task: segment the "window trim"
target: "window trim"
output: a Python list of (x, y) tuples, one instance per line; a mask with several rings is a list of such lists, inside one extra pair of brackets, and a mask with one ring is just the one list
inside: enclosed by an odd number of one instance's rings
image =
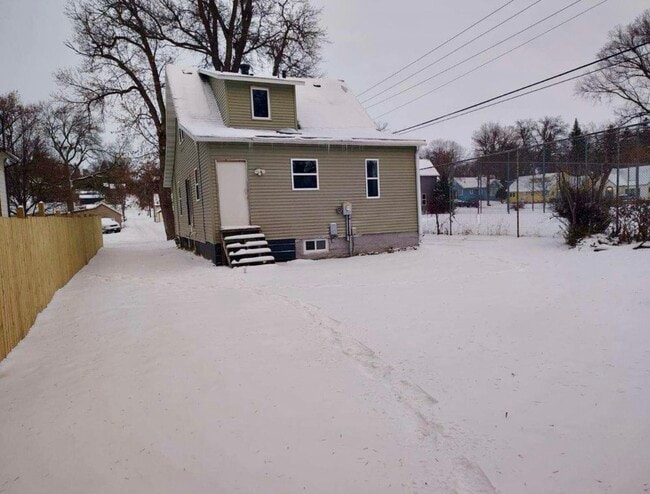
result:
[(201, 199), (200, 186), (200, 175), (198, 167), (194, 168), (194, 181), (195, 197), (195, 201), (200, 201)]
[[(250, 89), (251, 113), (251, 117), (253, 120), (257, 120), (270, 121), (272, 118), (271, 108), (270, 93), (270, 89), (263, 87), (251, 86)], [(267, 101), (268, 117), (259, 117), (255, 115), (253, 92), (257, 90), (267, 92)]]
[(185, 138), (185, 132), (180, 126), (178, 129), (178, 143), (181, 144), (182, 144)]
[[(320, 190), (319, 168), (319, 164), (318, 159), (308, 158), (291, 158), (291, 183), (293, 191), (316, 191)], [(316, 163), (316, 173), (294, 173), (293, 165), (295, 161), (312, 161)], [(316, 188), (295, 188), (294, 176), (313, 176), (316, 176)]]
[[(375, 158), (365, 159), (364, 169), (365, 167), (365, 177), (366, 195), (366, 199), (381, 199), (380, 170), (380, 160)], [(377, 164), (377, 177), (368, 177), (368, 161), (375, 161)], [(376, 180), (377, 184), (377, 196), (369, 196), (369, 189), (368, 185), (370, 180)]]
[[(329, 252), (330, 248), (329, 241), (327, 238), (314, 238), (312, 239), (307, 239), (303, 240), (303, 251), (305, 255), (313, 255), (322, 253)], [(321, 249), (317, 249), (317, 242), (321, 241), (325, 241), (325, 248)], [(307, 250), (307, 242), (314, 242), (314, 250)]]

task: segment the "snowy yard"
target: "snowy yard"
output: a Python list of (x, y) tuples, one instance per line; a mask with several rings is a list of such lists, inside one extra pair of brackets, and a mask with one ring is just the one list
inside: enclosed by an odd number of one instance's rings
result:
[(133, 216), (122, 233), (105, 237), (105, 248), (55, 297), (26, 338), (0, 366), (0, 493), (254, 492), (629, 493), (650, 490), (650, 331), (650, 252), (621, 247), (602, 252), (567, 250), (559, 238), (463, 237), (427, 236), (419, 250), (392, 254), (238, 269), (218, 268), (161, 240), (161, 226)]

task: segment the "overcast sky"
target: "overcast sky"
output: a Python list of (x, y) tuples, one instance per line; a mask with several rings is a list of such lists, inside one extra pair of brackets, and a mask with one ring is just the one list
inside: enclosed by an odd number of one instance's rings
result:
[[(325, 49), (323, 69), (327, 76), (346, 80), (357, 94), (449, 38), (503, 4), (507, 0), (469, 0), (447, 1), (412, 0), (311, 0), (324, 8), (323, 17), (331, 42)], [(394, 130), (435, 117), (593, 60), (614, 25), (631, 23), (648, 5), (647, 0), (609, 0), (593, 10), (533, 42), (414, 103), (381, 118)], [(17, 89), (26, 101), (44, 100), (55, 89), (52, 74), (58, 67), (75, 65), (75, 56), (63, 45), (70, 33), (69, 24), (62, 13), (66, 0), (0, 0), (0, 93)], [(568, 121), (578, 118), (581, 122), (601, 124), (614, 118), (610, 105), (596, 105), (575, 95), (573, 82), (411, 134), (425, 139), (440, 138), (455, 139), (467, 147), (471, 142), (471, 133), (484, 121), (511, 123), (520, 118), (536, 118), (546, 115), (561, 115)], [(577, 4), (540, 25), (396, 98), (368, 110), (374, 117), (447, 82), (590, 7), (598, 4), (602, 0), (580, 0)], [(542, 0), (527, 11), (494, 31), (422, 72), (396, 89), (405, 87), (440, 72), (572, 3), (577, 0)], [(467, 41), (499, 23), (537, 0), (515, 0), (506, 8), (389, 82), (394, 82), (445, 55)], [(385, 97), (395, 93), (394, 89), (381, 96)], [(391, 85), (385, 83), (378, 91)]]

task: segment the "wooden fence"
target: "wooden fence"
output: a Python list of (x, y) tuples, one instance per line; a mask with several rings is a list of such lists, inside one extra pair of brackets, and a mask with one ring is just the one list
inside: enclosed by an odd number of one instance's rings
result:
[(75, 217), (54, 216), (56, 217), (0, 218), (0, 361), (4, 358), (20, 341), (28, 332), (38, 315), (48, 304), (57, 290), (65, 285), (97, 252), (103, 246), (100, 218), (95, 216)]

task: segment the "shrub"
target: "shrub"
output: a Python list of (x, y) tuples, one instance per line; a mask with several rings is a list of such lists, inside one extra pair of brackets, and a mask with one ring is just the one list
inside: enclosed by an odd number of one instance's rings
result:
[(610, 210), (607, 201), (604, 197), (601, 185), (606, 178), (601, 177), (572, 177), (561, 172), (558, 180), (559, 190), (555, 207), (555, 213), (562, 221), (564, 228), (564, 234), (567, 244), (574, 246), (582, 239), (589, 236), (606, 232), (611, 222)]
[(619, 231), (614, 233), (620, 241), (625, 243), (650, 241), (650, 200), (636, 200), (631, 202), (621, 205), (619, 209)]

